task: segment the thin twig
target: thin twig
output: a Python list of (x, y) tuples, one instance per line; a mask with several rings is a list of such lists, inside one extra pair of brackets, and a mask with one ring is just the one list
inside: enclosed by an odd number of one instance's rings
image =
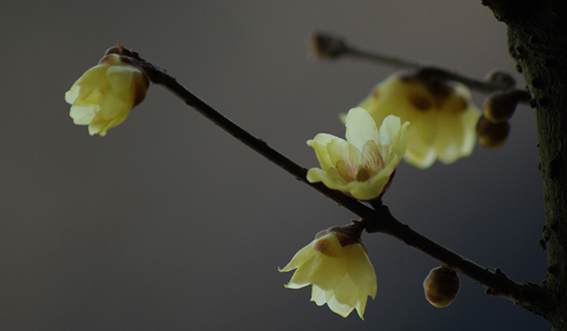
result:
[(181, 85), (161, 68), (140, 58), (137, 53), (132, 52), (133, 59), (153, 83), (162, 85), (210, 120), (237, 139), (291, 174), (298, 179), (362, 218), (366, 225), (367, 232), (381, 232), (394, 237), (411, 246), (443, 264), (448, 265), (466, 277), (487, 288), (489, 294), (506, 298), (527, 309), (537, 311), (537, 301), (546, 298), (543, 291), (539, 286), (530, 284), (519, 284), (511, 280), (498, 270), (492, 272), (447, 249), (413, 230), (393, 217), (386, 206), (377, 203), (373, 204), (373, 209), (339, 191), (331, 190), (321, 183), (311, 183), (306, 179), (307, 169), (300, 166), (239, 126), (212, 108)]
[[(433, 74), (439, 78), (459, 82), (469, 87), (469, 88), (480, 92), (489, 93), (500, 91), (505, 91), (514, 88), (515, 84), (515, 80), (508, 74), (502, 72), (498, 72), (498, 76), (492, 81), (474, 79), (446, 69), (427, 63), (415, 60), (387, 54), (373, 50), (368, 50), (361, 47), (352, 45), (346, 42), (346, 40), (329, 33), (325, 33), (316, 31), (312, 35), (310, 43), (310, 52), (314, 58), (335, 59), (343, 57), (352, 57), (379, 63), (385, 65), (402, 69), (425, 70), (429, 74)], [(530, 97), (526, 90), (526, 94), (521, 99), (522, 102), (528, 102)]]

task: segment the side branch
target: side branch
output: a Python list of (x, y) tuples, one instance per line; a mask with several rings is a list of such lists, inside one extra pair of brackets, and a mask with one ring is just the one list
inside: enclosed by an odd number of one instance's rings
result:
[[(344, 39), (328, 33), (318, 32), (314, 32), (311, 38), (310, 45), (310, 51), (315, 58), (332, 59), (336, 59), (342, 57), (351, 57), (376, 62), (385, 65), (405, 69), (419, 70), (425, 72), (429, 75), (433, 75), (440, 79), (460, 82), (473, 90), (485, 93), (489, 93), (508, 90), (515, 87), (515, 80), (509, 74), (502, 72), (495, 72), (489, 80), (480, 80), (465, 76), (455, 72), (430, 64), (415, 60), (387, 54), (373, 50), (368, 50), (361, 47), (349, 44)], [(526, 92), (520, 100), (527, 103), (530, 99), (530, 95)]]
[(492, 272), (446, 248), (412, 229), (407, 225), (400, 222), (391, 214), (387, 206), (383, 206), (377, 209), (379, 224), (375, 224), (375, 221), (371, 221), (367, 220), (366, 232), (380, 232), (391, 236), (418, 250), (439, 262), (449, 266), (454, 270), (478, 284), (486, 287), (485, 293), (490, 295), (502, 297), (511, 301), (518, 306), (541, 315), (545, 313), (549, 304), (550, 297), (550, 293), (548, 293), (538, 285), (530, 283), (520, 284), (515, 282), (506, 276), (501, 270), (497, 268)]
[(514, 282), (497, 269), (492, 272), (464, 258), (411, 229), (394, 218), (387, 207), (380, 204), (373, 204), (373, 209), (339, 191), (331, 190), (321, 183), (311, 183), (306, 180), (307, 169), (300, 166), (274, 149), (264, 142), (243, 129), (197, 97), (181, 85), (163, 69), (140, 58), (137, 53), (132, 53), (133, 59), (153, 83), (161, 85), (172, 92), (196, 110), (237, 139), (291, 174), (298, 179), (362, 218), (367, 232), (381, 232), (394, 237), (420, 251), (443, 264), (448, 265), (469, 279), (487, 288), (486, 292), (492, 295), (504, 297), (524, 308), (538, 312), (539, 302), (546, 301), (547, 295), (539, 286), (531, 284), (522, 285)]

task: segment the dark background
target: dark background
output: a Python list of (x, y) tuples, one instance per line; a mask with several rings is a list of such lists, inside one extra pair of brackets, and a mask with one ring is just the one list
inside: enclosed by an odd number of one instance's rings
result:
[[(353, 215), (248, 149), (158, 86), (152, 86), (144, 103), (134, 109), (126, 121), (103, 138), (89, 136), (86, 128), (73, 125), (63, 93), (117, 41), (140, 52), (141, 56), (167, 69), (178, 80), (221, 112), (305, 167), (316, 166), (315, 155), (304, 143), (321, 131), (344, 136), (344, 127), (336, 117), (361, 101), (375, 85), (394, 70), (362, 61), (312, 62), (306, 56), (306, 38), (314, 28), (338, 32), (355, 43), (453, 68), (461, 73), (480, 78), (493, 68), (509, 70), (523, 83), (507, 53), (505, 29), (479, 1), (294, 1), (102, 1), (26, 1), (5, 3), (0, 14), (0, 320), (0, 330), (510, 330), (547, 330), (547, 322), (503, 299), (486, 296), (481, 287), (464, 278), (458, 299), (447, 309), (435, 309), (423, 298), (421, 282), (435, 262), (401, 243), (383, 235), (363, 235), (378, 276), (378, 295), (368, 303), (364, 322), (354, 314), (345, 319), (309, 301), (310, 289), (288, 290), (283, 286), (291, 276), (277, 271), (322, 228), (349, 223)], [(477, 146), (472, 156), (449, 166), (438, 164), (424, 171), (402, 163), (385, 201), (400, 220), (487, 268), (499, 267), (514, 280), (540, 282), (545, 276), (545, 253), (538, 244), (544, 219), (534, 114), (530, 108), (521, 105), (513, 119), (510, 140), (500, 151), (490, 151)], [(485, 96), (474, 93), (474, 101), (480, 106)]]

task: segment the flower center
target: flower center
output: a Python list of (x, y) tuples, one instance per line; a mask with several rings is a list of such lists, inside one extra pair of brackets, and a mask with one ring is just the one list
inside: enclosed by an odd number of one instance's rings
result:
[(363, 182), (369, 179), (370, 177), (370, 173), (368, 169), (364, 167), (361, 166), (360, 165), (356, 174), (355, 179), (356, 181)]

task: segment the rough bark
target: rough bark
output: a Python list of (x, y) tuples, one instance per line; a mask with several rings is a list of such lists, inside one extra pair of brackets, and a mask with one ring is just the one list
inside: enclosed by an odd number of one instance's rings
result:
[(539, 145), (540, 163), (539, 168), (541, 172), (543, 184), (543, 195), (545, 210), (545, 223), (541, 245), (547, 249), (548, 259), (547, 279), (540, 285), (550, 293), (551, 300), (542, 303), (538, 310), (551, 324), (551, 330), (567, 331), (567, 175), (567, 55), (567, 0), (484, 0), (483, 4), (487, 6), (493, 11), (496, 18), (508, 26), (508, 41), (510, 54), (516, 60), (518, 71), (522, 72), (532, 97), (530, 104), (536, 111)]

